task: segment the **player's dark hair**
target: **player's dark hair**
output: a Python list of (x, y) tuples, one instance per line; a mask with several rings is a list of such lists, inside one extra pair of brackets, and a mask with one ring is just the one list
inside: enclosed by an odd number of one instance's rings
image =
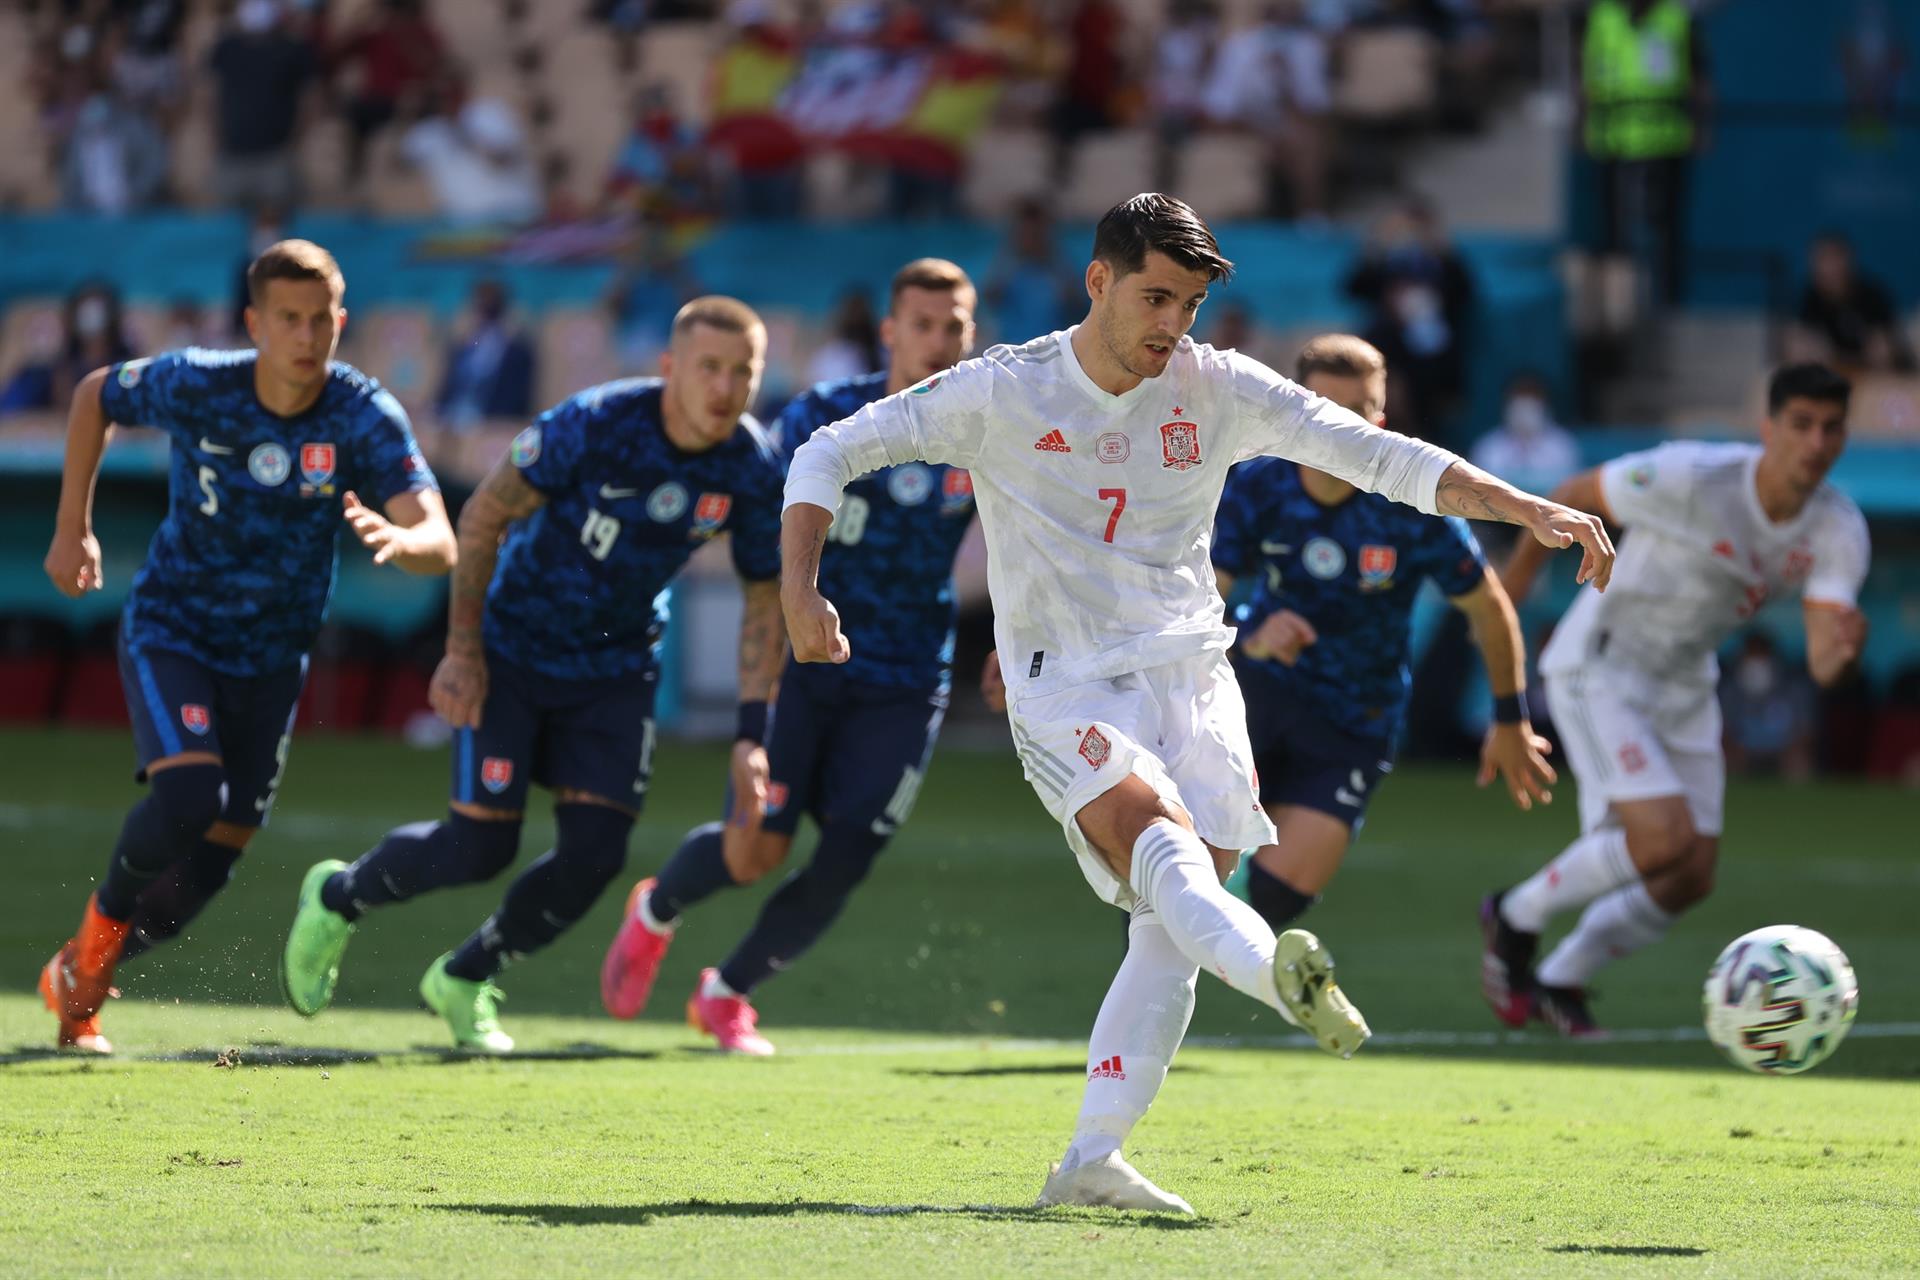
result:
[(1315, 374), (1343, 377), (1366, 378), (1384, 375), (1386, 368), (1384, 355), (1374, 346), (1363, 339), (1349, 334), (1323, 334), (1310, 340), (1301, 348), (1296, 363), (1295, 380), (1302, 383)]
[(1789, 401), (1796, 398), (1837, 405), (1844, 410), (1850, 402), (1851, 384), (1848, 379), (1820, 362), (1806, 362), (1783, 366), (1774, 373), (1769, 381), (1767, 401), (1769, 415), (1778, 414)]
[(1221, 252), (1213, 232), (1191, 207), (1175, 197), (1152, 192), (1139, 194), (1113, 207), (1102, 217), (1096, 229), (1092, 255), (1095, 260), (1107, 263), (1119, 277), (1142, 270), (1149, 252), (1161, 253), (1185, 269), (1205, 273), (1209, 281), (1229, 281), (1235, 267)]
[(737, 299), (721, 295), (707, 295), (690, 300), (677, 312), (672, 325), (672, 332), (675, 337), (683, 336), (697, 326), (704, 325), (724, 332), (744, 334), (751, 337), (756, 331), (764, 335), (765, 325), (754, 309)]
[(267, 285), (271, 280), (319, 281), (328, 285), (338, 303), (344, 296), (344, 276), (335, 258), (325, 249), (313, 242), (301, 239), (286, 239), (268, 246), (250, 265), (247, 272), (247, 285), (250, 301), (257, 306), (262, 302)]
[(975, 286), (966, 272), (956, 264), (948, 260), (928, 257), (915, 260), (906, 264), (893, 277), (890, 288), (890, 308), (897, 303), (900, 296), (906, 289), (964, 292), (971, 299), (976, 296)]

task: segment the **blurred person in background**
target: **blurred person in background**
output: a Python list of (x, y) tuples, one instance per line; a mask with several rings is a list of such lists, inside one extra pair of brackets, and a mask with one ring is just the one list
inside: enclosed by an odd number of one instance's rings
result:
[(1247, 130), (1261, 139), (1268, 149), (1269, 210), (1312, 222), (1323, 221), (1327, 209), (1331, 111), (1330, 52), (1327, 37), (1306, 22), (1298, 0), (1278, 0), (1263, 7), (1256, 23), (1229, 36), (1221, 46), (1204, 94), (1205, 111), (1215, 121)]
[(112, 84), (124, 102), (148, 114), (157, 126), (170, 127), (184, 99), (184, 79), (178, 44), (186, 13), (186, 0), (127, 0), (114, 6), (111, 70)]
[(1018, 343), (1065, 327), (1073, 322), (1073, 311), (1082, 298), (1080, 274), (1069, 267), (1056, 248), (1052, 217), (1044, 201), (1032, 197), (1018, 203), (1006, 240), (989, 274), (981, 295), (993, 319), (995, 341)]
[(1742, 776), (1778, 776), (1794, 780), (1811, 778), (1815, 768), (1814, 747), (1817, 716), (1814, 690), (1805, 673), (1784, 660), (1769, 634), (1756, 628), (1744, 637), (1739, 654), (1723, 675), (1719, 694), (1725, 726), (1723, 745), (1729, 773)]
[(1123, 44), (1126, 33), (1126, 16), (1108, 0), (1077, 0), (1066, 23), (1068, 45), (1067, 64), (1052, 111), (1051, 125), (1062, 169), (1070, 146), (1084, 134), (1109, 130), (1120, 124), (1121, 93), (1126, 86)]
[(160, 204), (167, 193), (168, 171), (168, 142), (148, 117), (115, 92), (103, 90), (92, 95), (84, 104), (64, 145), (61, 167), (62, 205), (69, 212), (118, 216), (141, 211)]
[(212, 48), (208, 63), (216, 92), (215, 119), (217, 145), (214, 184), (218, 200), (229, 206), (253, 207), (265, 203), (290, 208), (299, 196), (295, 149), (303, 105), (318, 82), (319, 62), (311, 42), (284, 27), (282, 5), (275, 0), (243, 0), (233, 11), (232, 25)]
[(644, 222), (624, 250), (621, 264), (602, 299), (613, 324), (615, 346), (623, 366), (630, 371), (652, 370), (669, 345), (673, 321), (680, 307), (700, 293), (699, 282), (663, 226)]
[(1375, 224), (1359, 259), (1345, 280), (1345, 293), (1370, 308), (1371, 316), (1363, 335), (1385, 354), (1390, 372), (1388, 416), (1400, 431), (1439, 440), (1464, 388), (1467, 334), (1475, 299), (1473, 276), (1427, 200), (1409, 195)]
[(1152, 68), (1148, 83), (1148, 100), (1157, 143), (1155, 182), (1161, 190), (1173, 190), (1177, 184), (1176, 159), (1179, 148), (1206, 123), (1205, 91), (1220, 41), (1220, 15), (1214, 0), (1171, 0), (1166, 22), (1154, 42)]
[(1711, 91), (1704, 39), (1688, 5), (1680, 0), (1598, 0), (1587, 12), (1580, 48), (1578, 137), (1597, 170), (1601, 205), (1600, 252), (1605, 256), (1638, 257), (1640, 239), (1653, 239), (1649, 261), (1655, 295), (1671, 306), (1683, 294), (1686, 266), (1686, 197), (1691, 160), (1703, 144)]
[(1509, 383), (1501, 423), (1474, 443), (1470, 461), (1522, 489), (1532, 492), (1551, 492), (1579, 469), (1582, 455), (1573, 435), (1554, 420), (1547, 384), (1541, 376), (1530, 371), (1518, 374)]
[(699, 134), (674, 108), (669, 86), (658, 84), (644, 87), (633, 96), (631, 128), (616, 153), (603, 184), (602, 201), (608, 208), (623, 208), (649, 215), (669, 218), (707, 211), (713, 205), (711, 183)]
[(120, 296), (114, 286), (102, 279), (83, 283), (70, 293), (63, 307), (60, 337), (54, 349), (42, 360), (31, 361), (17, 370), (0, 395), (0, 410), (65, 409), (79, 380), (93, 369), (132, 358), (135, 353), (126, 333)]
[(445, 63), (444, 41), (419, 0), (380, 0), (331, 52), (331, 74), (336, 83), (349, 77), (358, 83), (346, 94), (342, 110), (350, 131), (347, 180), (355, 184), (363, 177), (370, 138), (400, 115), (404, 104), (431, 90)]
[(809, 383), (836, 382), (873, 373), (881, 367), (879, 326), (874, 316), (865, 285), (853, 285), (844, 292), (829, 322), (831, 337), (811, 356), (807, 375)]
[(525, 226), (540, 220), (545, 202), (541, 178), (523, 127), (513, 108), (499, 98), (468, 98), (455, 115), (433, 114), (408, 128), (400, 151), (405, 160), (422, 172), (433, 191), (439, 215), (456, 222)]
[(510, 323), (508, 291), (499, 280), (482, 280), (473, 288), (469, 315), (446, 350), (442, 383), (435, 397), (435, 408), (441, 424), (457, 432), (469, 431), (489, 420), (530, 418), (536, 374), (534, 345), (523, 330)]
[(1913, 371), (1915, 359), (1902, 331), (1897, 303), (1883, 283), (1859, 269), (1852, 243), (1840, 232), (1828, 232), (1816, 238), (1810, 246), (1807, 278), (1788, 343), (1792, 359), (1825, 360), (1846, 373)]

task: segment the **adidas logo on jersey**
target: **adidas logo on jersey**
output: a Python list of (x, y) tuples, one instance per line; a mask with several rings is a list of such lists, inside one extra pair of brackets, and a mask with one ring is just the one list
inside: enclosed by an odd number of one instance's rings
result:
[(1062, 453), (1069, 453), (1073, 450), (1066, 442), (1062, 433), (1059, 429), (1053, 429), (1034, 443), (1034, 448), (1039, 451)]
[(1120, 1055), (1115, 1055), (1104, 1060), (1090, 1072), (1089, 1079), (1106, 1078), (1124, 1080), (1126, 1076)]

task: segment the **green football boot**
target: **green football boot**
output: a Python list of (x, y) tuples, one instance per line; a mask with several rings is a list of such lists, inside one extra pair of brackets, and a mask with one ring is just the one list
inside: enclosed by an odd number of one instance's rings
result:
[(456, 1048), (466, 1052), (497, 1055), (511, 1053), (515, 1041), (500, 1027), (496, 1008), (505, 995), (493, 982), (465, 980), (449, 974), (446, 967), (453, 954), (449, 952), (436, 959), (420, 982), (420, 995), (428, 1008), (448, 1022)]
[(330, 876), (349, 867), (341, 860), (326, 860), (313, 865), (302, 880), (295, 919), (286, 941), (280, 973), (282, 991), (289, 1005), (298, 1013), (311, 1018), (330, 1005), (337, 983), (340, 961), (356, 925), (321, 903), (321, 888)]

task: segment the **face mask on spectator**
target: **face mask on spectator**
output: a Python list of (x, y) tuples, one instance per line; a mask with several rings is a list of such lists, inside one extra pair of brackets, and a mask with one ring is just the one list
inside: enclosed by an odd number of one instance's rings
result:
[(74, 323), (76, 332), (83, 338), (94, 338), (103, 335), (108, 321), (108, 303), (102, 298), (95, 296), (81, 300), (75, 310)]
[(1773, 663), (1766, 656), (1754, 655), (1742, 659), (1737, 670), (1736, 678), (1742, 693), (1751, 698), (1764, 697), (1773, 690), (1776, 680), (1776, 675)]
[(278, 7), (274, 0), (245, 0), (236, 10), (236, 21), (241, 30), (250, 34), (262, 34), (272, 29), (278, 17)]
[(1544, 401), (1538, 396), (1530, 394), (1517, 394), (1509, 400), (1506, 408), (1505, 423), (1510, 430), (1519, 435), (1529, 436), (1537, 434), (1544, 429), (1548, 421), (1547, 409)]
[(84, 25), (77, 24), (66, 29), (61, 41), (61, 52), (70, 61), (78, 62), (87, 58), (93, 50), (93, 35), (91, 29)]

